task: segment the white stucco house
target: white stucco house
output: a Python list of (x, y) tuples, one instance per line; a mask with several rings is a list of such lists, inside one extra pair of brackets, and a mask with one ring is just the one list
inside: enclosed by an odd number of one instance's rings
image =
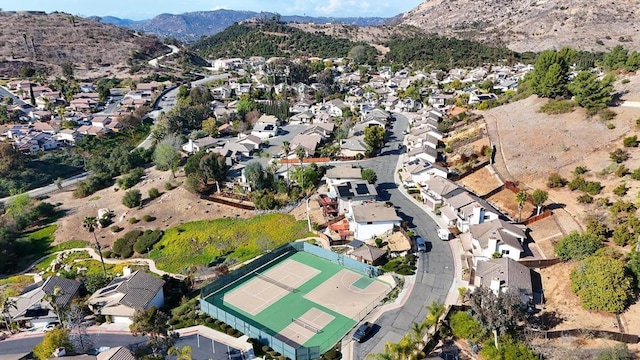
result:
[(138, 310), (145, 310), (153, 306), (158, 308), (164, 305), (164, 296), (163, 287), (165, 281), (141, 271), (130, 272), (129, 268), (125, 267), (123, 276), (115, 279), (105, 287), (96, 291), (87, 301), (88, 307), (96, 314), (107, 316), (108, 321), (115, 323), (132, 324), (134, 313)]
[(349, 212), (346, 216), (349, 222), (349, 228), (354, 234), (354, 239), (363, 241), (371, 239), (393, 231), (394, 226), (400, 226), (401, 219), (397, 214), (395, 208), (386, 206), (384, 203), (375, 202), (357, 205), (351, 204)]
[(474, 266), (480, 261), (486, 261), (492, 259), (495, 254), (515, 260), (519, 260), (524, 252), (524, 246), (526, 239), (526, 226), (509, 223), (500, 219), (484, 222), (485, 223), (470, 225), (469, 232), (460, 235), (461, 241), (464, 249), (472, 255)]

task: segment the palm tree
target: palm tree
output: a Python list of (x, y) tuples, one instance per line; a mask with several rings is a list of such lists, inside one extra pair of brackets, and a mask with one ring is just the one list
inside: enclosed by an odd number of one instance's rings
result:
[(0, 305), (0, 311), (4, 316), (4, 321), (7, 328), (12, 333), (11, 329), (12, 319), (10, 314), (10, 310), (13, 309), (17, 309), (17, 304), (15, 300), (7, 296), (4, 299)]
[(301, 179), (301, 187), (304, 191), (304, 176), (303, 159), (304, 159), (306, 155), (306, 151), (305, 150), (302, 146), (298, 146), (295, 151), (300, 163)]
[(290, 183), (289, 164), (288, 160), (288, 156), (291, 150), (291, 145), (289, 141), (284, 141), (282, 145), (283, 147), (284, 157), (286, 162), (287, 172), (287, 186), (289, 189)]
[(55, 286), (52, 292), (51, 293), (46, 295), (45, 298), (50, 304), (52, 307), (55, 314), (58, 318), (61, 324), (63, 321), (60, 306), (57, 301), (57, 299), (65, 293), (62, 290), (59, 286)]
[(174, 346), (174, 347), (169, 348), (168, 353), (170, 355), (174, 355), (176, 356), (176, 360), (191, 360), (193, 359), (191, 354), (192, 350), (191, 346), (185, 346), (181, 348), (178, 348)]
[(410, 332), (412, 340), (415, 344), (416, 348), (423, 349), (426, 344), (424, 338), (429, 327), (427, 321), (419, 322), (414, 322), (410, 328)]
[(525, 191), (521, 190), (516, 194), (515, 199), (516, 202), (518, 206), (519, 212), (519, 221), (523, 220), (522, 219), (522, 210), (528, 199), (528, 195)]
[(107, 276), (106, 268), (105, 265), (101, 250), (101, 246), (98, 240), (96, 235), (95, 230), (98, 224), (96, 217), (85, 217), (83, 220), (83, 226), (88, 232), (92, 233), (95, 241), (97, 251), (98, 251), (100, 258), (103, 270), (105, 277)]
[(428, 314), (426, 317), (425, 322), (428, 327), (433, 326), (438, 324), (440, 318), (445, 311), (445, 307), (443, 303), (439, 303), (434, 300), (430, 305), (426, 307)]

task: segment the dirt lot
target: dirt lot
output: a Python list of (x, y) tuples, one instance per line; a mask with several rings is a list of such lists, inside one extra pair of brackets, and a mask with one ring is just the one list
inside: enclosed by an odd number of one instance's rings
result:
[(475, 193), (476, 195), (481, 196), (485, 195), (502, 185), (500, 181), (496, 177), (492, 171), (487, 167), (485, 167), (472, 174), (465, 177), (458, 182)]
[(545, 258), (551, 258), (555, 256), (554, 247), (555, 243), (565, 235), (562, 228), (557, 223), (554, 215), (527, 225), (530, 231), (529, 230), (529, 235), (534, 241), (540, 251), (541, 251)]
[[(74, 239), (92, 240), (90, 234), (83, 229), (82, 222), (85, 216), (97, 216), (98, 209), (105, 208), (114, 211), (113, 224), (125, 229), (115, 235), (108, 229), (97, 230), (97, 234), (104, 245), (110, 245), (118, 238), (128, 231), (134, 229), (165, 229), (188, 221), (236, 216), (247, 218), (253, 215), (251, 211), (243, 210), (203, 200), (180, 187), (166, 192), (164, 185), (170, 179), (170, 173), (149, 169), (146, 173), (146, 179), (132, 188), (142, 191), (143, 199), (148, 199), (148, 190), (153, 187), (159, 189), (162, 195), (158, 198), (149, 202), (141, 209), (127, 209), (121, 202), (124, 190), (114, 191), (114, 187), (104, 189), (86, 198), (80, 199), (73, 198), (71, 189), (52, 194), (48, 200), (53, 203), (62, 202), (61, 209), (67, 212), (67, 216), (58, 221), (58, 229), (55, 234), (56, 243)], [(146, 213), (157, 219), (148, 223), (142, 220), (136, 224), (129, 224), (128, 219), (134, 217), (140, 220)], [(179, 175), (172, 183), (176, 184), (185, 179)]]
[[(515, 198), (516, 194), (512, 191), (507, 189), (503, 189), (503, 190), (488, 198), (487, 200), (495, 206), (502, 212), (507, 215), (514, 220), (518, 220), (519, 216), (519, 211)], [(527, 202), (524, 206), (522, 210), (522, 219), (527, 219), (530, 215), (535, 215), (535, 207), (531, 203)]]

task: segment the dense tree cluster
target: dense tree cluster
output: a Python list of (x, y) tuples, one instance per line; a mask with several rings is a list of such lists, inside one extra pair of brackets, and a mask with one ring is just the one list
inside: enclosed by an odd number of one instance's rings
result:
[(240, 57), (247, 58), (252, 56), (277, 57), (347, 57), (350, 53), (360, 63), (373, 63), (377, 54), (375, 48), (363, 43), (357, 43), (344, 39), (333, 37), (319, 33), (310, 33), (273, 21), (265, 21), (253, 25), (235, 24), (229, 27), (222, 32), (210, 37), (205, 37), (194, 43), (191, 48), (200, 55), (206, 58), (211, 56), (218, 57)]

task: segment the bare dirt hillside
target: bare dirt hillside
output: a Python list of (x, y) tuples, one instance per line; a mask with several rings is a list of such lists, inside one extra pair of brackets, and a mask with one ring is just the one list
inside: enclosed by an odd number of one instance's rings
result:
[[(443, 35), (474, 39), (507, 46), (516, 51), (538, 51), (549, 48), (567, 46), (576, 47), (586, 50), (604, 50), (620, 44), (632, 49), (640, 49), (640, 0), (608, 1), (604, 0), (427, 0), (398, 18), (400, 24), (413, 25), (429, 33), (437, 33)], [(601, 40), (602, 45), (595, 42)]]
[(76, 71), (84, 71), (112, 69), (112, 73), (128, 69), (130, 64), (130, 59), (142, 62), (169, 51), (156, 37), (137, 34), (130, 30), (63, 13), (55, 13), (49, 14), (0, 12), (0, 22), (2, 26), (0, 33), (0, 75), (8, 77), (18, 76), (25, 65), (37, 69), (45, 70), (47, 74), (60, 73), (62, 64), (71, 63)]

